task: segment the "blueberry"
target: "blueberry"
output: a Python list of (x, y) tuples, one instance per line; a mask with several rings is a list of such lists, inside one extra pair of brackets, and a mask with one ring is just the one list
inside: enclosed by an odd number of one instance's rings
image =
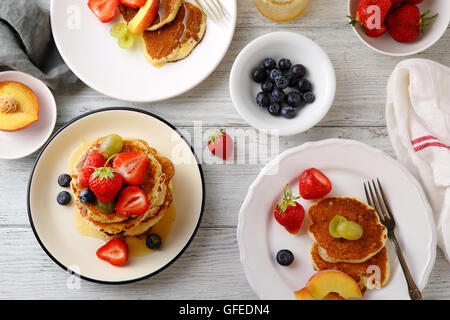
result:
[(268, 110), (268, 112), (272, 115), (279, 115), (281, 111), (281, 107), (279, 103), (275, 102), (272, 102), (269, 107)]
[(83, 189), (80, 193), (80, 198), (82, 203), (86, 204), (90, 204), (94, 202), (96, 198), (93, 192), (89, 189)]
[(297, 91), (292, 91), (287, 94), (286, 101), (288, 105), (294, 107), (298, 107), (301, 103), (303, 99), (302, 98), (302, 94)]
[(278, 252), (276, 256), (276, 259), (279, 264), (283, 266), (287, 266), (291, 264), (293, 262), (294, 258), (293, 254), (291, 251), (284, 249)]
[(311, 84), (309, 80), (305, 78), (303, 78), (299, 80), (298, 85), (298, 89), (301, 93), (305, 93), (309, 91), (311, 91)]
[(269, 77), (272, 81), (276, 81), (275, 80), (278, 76), (283, 75), (283, 72), (279, 69), (272, 69), (269, 74)]
[(66, 174), (63, 174), (58, 177), (58, 184), (62, 187), (69, 187), (70, 183), (72, 179), (70, 175)]
[(264, 60), (263, 65), (266, 70), (271, 70), (275, 68), (276, 68), (276, 61), (272, 58), (268, 58)]
[(71, 197), (70, 193), (66, 191), (61, 191), (57, 196), (57, 202), (61, 205), (66, 205), (70, 203), (71, 201)]
[(254, 69), (252, 73), (252, 78), (255, 82), (260, 83), (261, 83), (266, 79), (267, 75), (265, 69), (261, 67), (258, 67)]
[(298, 78), (294, 75), (291, 73), (290, 72), (287, 76), (289, 80), (289, 87), (294, 88), (296, 88), (298, 83)]
[(280, 75), (276, 77), (275, 82), (276, 87), (280, 88), (281, 89), (286, 89), (289, 85), (289, 79), (284, 75)]
[(274, 87), (274, 86), (273, 82), (269, 81), (266, 81), (262, 83), (261, 87), (262, 91), (268, 93), (272, 92), (272, 91)]
[(282, 104), (285, 100), (285, 94), (283, 90), (278, 88), (279, 87), (275, 87), (272, 92), (271, 94), (274, 101), (279, 103)]
[(313, 103), (315, 100), (315, 96), (312, 92), (308, 91), (309, 92), (304, 93), (303, 98), (307, 103)]
[(303, 78), (306, 74), (306, 70), (305, 66), (301, 64), (297, 64), (292, 67), (291, 72), (296, 78)]
[(147, 236), (146, 241), (146, 245), (149, 249), (156, 250), (154, 249), (159, 249), (161, 246), (162, 241), (160, 236), (156, 234), (151, 234)]
[(292, 65), (290, 60), (286, 58), (284, 58), (279, 61), (279, 68), (284, 71), (288, 70), (290, 69)]
[(259, 92), (257, 95), (256, 100), (257, 104), (261, 107), (268, 107), (270, 103), (270, 98), (268, 94), (263, 92)]
[(290, 106), (284, 106), (281, 111), (282, 116), (289, 119), (295, 117), (296, 113), (296, 111), (294, 107)]

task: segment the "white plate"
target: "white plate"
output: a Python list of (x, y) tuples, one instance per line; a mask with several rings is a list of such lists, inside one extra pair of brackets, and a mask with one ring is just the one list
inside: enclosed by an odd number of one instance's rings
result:
[[(436, 246), (435, 228), (431, 210), (421, 187), (412, 175), (398, 162), (381, 151), (358, 142), (350, 140), (332, 139), (318, 142), (307, 143), (284, 152), (264, 168), (250, 188), (240, 212), (238, 230), (238, 241), (241, 259), (248, 280), (255, 293), (262, 299), (295, 299), (294, 292), (304, 287), (307, 281), (315, 272), (312, 266), (309, 254), (313, 242), (307, 234), (309, 219), (307, 215), (300, 231), (295, 235), (290, 234), (273, 219), (273, 208), (280, 200), (282, 190), (286, 184), (290, 184), (294, 194), (298, 194), (298, 178), (303, 170), (314, 167), (325, 173), (333, 184), (333, 189), (330, 195), (355, 197), (365, 201), (363, 181), (378, 177), (383, 185), (397, 222), (396, 234), (412, 274), (418, 286), (422, 290), (426, 284), (435, 260)], [(391, 278), (388, 284), (380, 290), (369, 290), (365, 295), (364, 299), (409, 299), (406, 281), (389, 242), (387, 247), (391, 265)], [(294, 262), (291, 266), (283, 267), (277, 264), (275, 256), (280, 249), (290, 249), (294, 255)], [(300, 202), (307, 210), (312, 202), (301, 199)]]
[(0, 82), (7, 81), (15, 81), (20, 82), (28, 86), (34, 93), (38, 99), (39, 107), (39, 120), (24, 129), (12, 132), (0, 131), (0, 159), (16, 159), (25, 157), (31, 154), (40, 148), (48, 139), (51, 135), (56, 124), (57, 112), (56, 102), (50, 89), (40, 80), (25, 73), (14, 71), (0, 72)]
[(51, 0), (51, 23), (53, 35), (59, 51), (65, 62), (76, 75), (85, 83), (92, 88), (104, 94), (117, 99), (138, 102), (147, 102), (167, 99), (183, 93), (193, 88), (209, 76), (219, 64), (227, 51), (232, 39), (236, 23), (236, 0), (220, 1), (232, 17), (226, 26), (219, 25), (208, 19), (206, 32), (202, 41), (187, 58), (175, 63), (169, 63), (160, 68), (156, 68), (147, 63), (139, 44), (129, 50), (123, 50), (118, 47), (117, 39), (111, 37), (109, 33), (111, 27), (120, 20), (119, 15), (112, 21), (108, 23), (101, 23), (88, 8), (86, 0)]
[[(190, 146), (169, 123), (147, 112), (126, 108), (109, 108), (88, 113), (73, 120), (61, 129), (51, 138), (38, 157), (29, 181), (27, 198), (29, 219), (37, 240), (48, 255), (62, 268), (78, 274), (84, 279), (104, 283), (126, 283), (140, 280), (155, 274), (168, 266), (182, 254), (193, 238), (200, 223), (204, 202), (204, 186), (202, 170)], [(161, 250), (142, 257), (131, 257), (124, 267), (115, 267), (97, 258), (96, 250), (104, 244), (103, 240), (80, 235), (74, 225), (73, 210), (72, 206), (60, 206), (56, 201), (57, 194), (64, 189), (58, 185), (57, 179), (60, 174), (67, 173), (69, 160), (73, 152), (83, 143), (115, 132), (123, 137), (144, 139), (174, 163), (176, 173), (173, 179), (173, 194), (176, 216), (172, 229)]]
[[(234, 107), (245, 121), (255, 128), (262, 130), (276, 130), (280, 136), (294, 135), (306, 131), (318, 123), (328, 112), (333, 102), (336, 89), (336, 78), (333, 66), (329, 58), (320, 46), (313, 41), (299, 34), (291, 32), (274, 32), (262, 36), (252, 41), (240, 52), (233, 65), (230, 76), (230, 93)], [(261, 91), (261, 85), (254, 82), (251, 77), (252, 71), (267, 58), (273, 57), (277, 62), (282, 58), (289, 58), (293, 64), (303, 64), (307, 69), (307, 78), (311, 81), (316, 99), (313, 103), (297, 108), (296, 118), (286, 119), (281, 116), (275, 117), (268, 113), (267, 109), (258, 107), (256, 103), (256, 94)]]

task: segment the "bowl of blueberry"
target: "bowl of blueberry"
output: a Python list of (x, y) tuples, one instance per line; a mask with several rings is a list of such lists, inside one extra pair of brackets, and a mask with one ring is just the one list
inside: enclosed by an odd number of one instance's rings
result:
[(260, 130), (267, 130), (271, 133), (283, 136), (299, 134), (309, 129), (318, 123), (327, 113), (334, 99), (336, 88), (336, 80), (334, 68), (326, 53), (313, 41), (297, 33), (285, 32), (275, 32), (260, 37), (253, 41), (244, 48), (238, 56), (232, 68), (230, 78), (230, 91), (233, 104), (240, 115), (252, 126)]

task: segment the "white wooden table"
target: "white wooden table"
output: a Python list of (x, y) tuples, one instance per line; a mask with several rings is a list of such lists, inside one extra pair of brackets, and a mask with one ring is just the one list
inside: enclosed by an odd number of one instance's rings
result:
[[(39, 246), (30, 227), (26, 211), (26, 190), (28, 178), (36, 157), (36, 153), (24, 159), (12, 161), (0, 161), (0, 299), (29, 299), (181, 299), (185, 298), (208, 299), (252, 299), (256, 298), (248, 284), (240, 263), (236, 237), (236, 230), (239, 209), (249, 186), (264, 164), (250, 165), (204, 165), (207, 195), (203, 221), (197, 235), (188, 249), (172, 266), (152, 278), (133, 284), (117, 286), (108, 286), (82, 281), (79, 289), (68, 289), (66, 283), (68, 275), (49, 258)], [(101, 107), (116, 106), (133, 106), (152, 112), (166, 119), (179, 128), (191, 131), (195, 120), (201, 119), (205, 128), (249, 128), (234, 109), (230, 99), (228, 87), (229, 73), (233, 62), (240, 50), (254, 38), (272, 31), (285, 30), (297, 32), (311, 38), (324, 48), (333, 62), (337, 76), (337, 94), (330, 112), (316, 127), (301, 135), (280, 139), (281, 152), (304, 142), (338, 137), (358, 140), (383, 150), (392, 155), (393, 151), (386, 131), (384, 115), (385, 89), (388, 77), (397, 63), (403, 59), (385, 56), (371, 51), (360, 42), (346, 23), (347, 0), (313, 0), (311, 6), (303, 16), (289, 23), (279, 24), (265, 19), (258, 13), (251, 0), (238, 0), (238, 23), (235, 36), (228, 53), (215, 72), (198, 87), (183, 95), (167, 101), (150, 104), (130, 104), (106, 97), (79, 83), (64, 93), (56, 95), (58, 107), (58, 127), (78, 115)], [(442, 253), (438, 250), (436, 264), (423, 295), (425, 299), (450, 299), (450, 266), (444, 259)], [(415, 57), (431, 59), (450, 66), (450, 32), (446, 32), (442, 39), (431, 48)]]

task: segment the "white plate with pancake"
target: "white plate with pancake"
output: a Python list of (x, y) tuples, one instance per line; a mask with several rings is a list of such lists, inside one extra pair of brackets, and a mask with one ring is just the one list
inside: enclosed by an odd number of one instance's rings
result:
[(138, 42), (133, 49), (123, 50), (118, 46), (117, 39), (110, 36), (110, 29), (116, 23), (122, 21), (118, 14), (111, 22), (101, 23), (88, 7), (86, 0), (52, 0), (50, 9), (52, 31), (58, 49), (65, 62), (76, 75), (86, 84), (95, 90), (114, 98), (127, 101), (140, 102), (152, 102), (171, 98), (181, 94), (195, 87), (208, 77), (216, 68), (222, 60), (228, 49), (234, 34), (237, 14), (236, 0), (221, 1), (224, 8), (231, 16), (225, 25), (219, 25), (208, 19), (204, 37), (191, 54), (184, 59), (173, 63), (168, 63), (158, 69), (148, 63)]
[[(435, 261), (436, 247), (435, 227), (431, 209), (421, 187), (415, 178), (397, 161), (382, 151), (353, 140), (331, 139), (307, 143), (286, 151), (266, 165), (251, 186), (239, 213), (238, 240), (241, 261), (250, 285), (256, 294), (262, 299), (295, 299), (294, 292), (304, 287), (311, 276), (316, 273), (311, 263), (310, 250), (313, 243), (308, 234), (309, 219), (307, 213), (300, 231), (294, 235), (287, 232), (273, 217), (273, 209), (280, 200), (282, 191), (287, 183), (293, 191), (294, 195), (298, 195), (298, 179), (302, 171), (309, 168), (317, 168), (329, 178), (333, 186), (330, 196), (354, 197), (366, 202), (363, 186), (363, 182), (378, 177), (386, 193), (397, 222), (396, 234), (412, 274), (420, 290), (424, 290)], [(406, 281), (392, 246), (389, 240), (386, 244), (390, 265), (390, 279), (384, 288), (377, 290), (367, 290), (363, 299), (409, 299)], [(294, 262), (285, 268), (276, 262), (276, 253), (282, 249), (289, 249), (294, 255)], [(307, 212), (313, 201), (298, 199)]]
[[(76, 118), (62, 128), (47, 142), (37, 159), (29, 180), (27, 200), (29, 220), (38, 242), (51, 259), (65, 270), (78, 275), (84, 279), (100, 283), (117, 284), (133, 282), (152, 276), (170, 265), (183, 253), (195, 235), (201, 220), (204, 203), (204, 181), (201, 168), (193, 151), (189, 144), (171, 124), (145, 111), (128, 108), (108, 108), (91, 112)], [(96, 257), (96, 250), (105, 244), (105, 240), (80, 234), (75, 225), (73, 202), (68, 207), (57, 204), (56, 197), (59, 192), (71, 190), (60, 187), (57, 181), (59, 174), (67, 173), (72, 155), (87, 141), (91, 141), (115, 132), (125, 138), (142, 139), (172, 161), (175, 167), (175, 175), (173, 179), (173, 202), (176, 212), (175, 219), (169, 234), (159, 250), (140, 257), (131, 257), (123, 267), (116, 267)]]

